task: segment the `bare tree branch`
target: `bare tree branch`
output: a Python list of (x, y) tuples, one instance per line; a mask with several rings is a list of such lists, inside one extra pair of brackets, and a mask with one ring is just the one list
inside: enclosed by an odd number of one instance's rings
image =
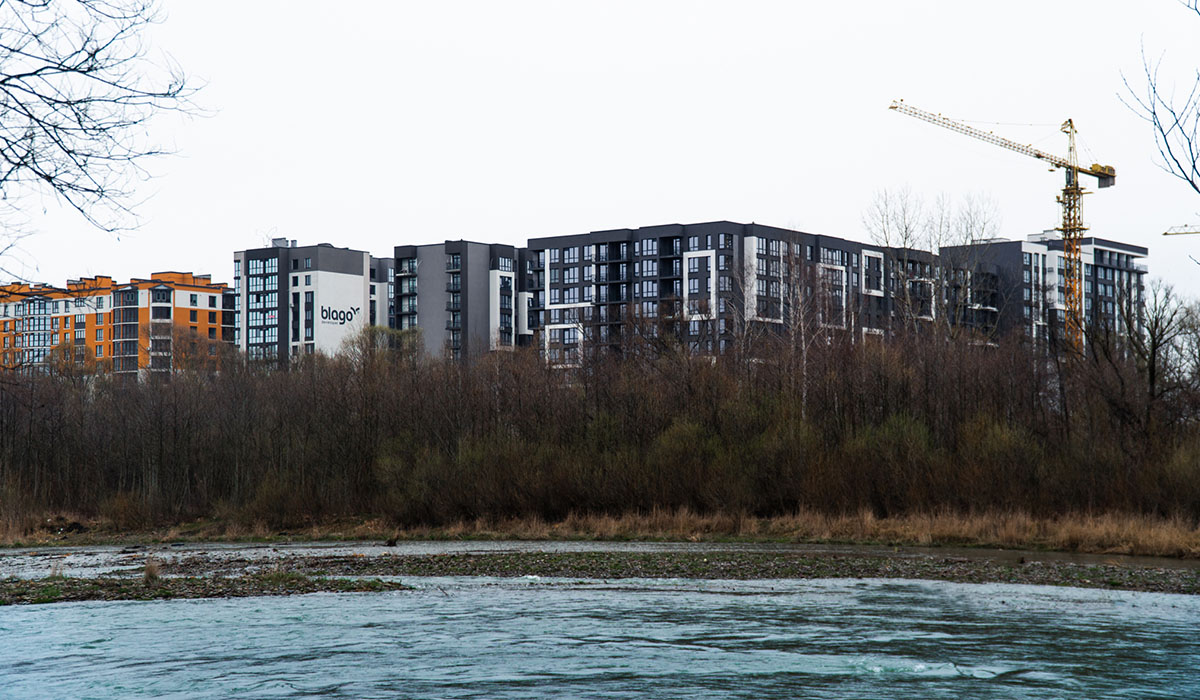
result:
[[(1179, 91), (1174, 84), (1160, 76), (1161, 56), (1152, 62), (1142, 47), (1143, 76), (1136, 87), (1127, 76), (1121, 75), (1125, 90), (1120, 96), (1123, 103), (1151, 125), (1160, 159), (1160, 167), (1186, 183), (1194, 191), (1200, 195), (1200, 70), (1196, 70), (1188, 87)], [(1200, 0), (1181, 0), (1181, 4), (1200, 16)]]
[[(135, 225), (133, 194), (136, 183), (147, 176), (142, 162), (164, 151), (145, 142), (148, 121), (159, 111), (193, 111), (194, 89), (174, 64), (149, 60), (142, 38), (147, 26), (160, 20), (156, 0), (1, 0), (0, 5), (0, 195), (12, 210), (19, 210), (24, 198), (51, 191), (101, 231), (118, 231)], [(8, 220), (0, 222), (11, 233), (15, 225)]]

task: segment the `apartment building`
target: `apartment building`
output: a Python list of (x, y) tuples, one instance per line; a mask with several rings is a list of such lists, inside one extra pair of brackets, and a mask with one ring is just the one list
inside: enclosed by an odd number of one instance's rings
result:
[(375, 258), (365, 251), (336, 247), (327, 243), (299, 247), (294, 240), (276, 238), (269, 247), (239, 251), (234, 253), (234, 340), (250, 360), (286, 366), (291, 358), (301, 354), (336, 353), (348, 339), (369, 325), (386, 325), (392, 313), (389, 288), (392, 283), (392, 260)]
[(523, 251), (513, 246), (457, 240), (433, 244), (396, 246), (394, 250), (394, 328), (419, 330), (425, 351), (432, 356), (446, 356), (456, 359), (469, 359), (489, 351), (509, 349), (529, 342), (532, 337), (525, 322), (529, 295), (521, 293), (516, 271), (521, 263)]
[(122, 284), (105, 275), (69, 281), (64, 287), (20, 283), (0, 286), (0, 367), (44, 371), (54, 363), (134, 375), (191, 367), (210, 367), (217, 361), (221, 345), (232, 340), (232, 314), (225, 308), (228, 290), (225, 284), (213, 283), (209, 276), (183, 272), (160, 272)]
[[(995, 318), (992, 322), (995, 332), (1002, 334), (1018, 330), (1039, 342), (1061, 332), (1065, 322), (1067, 274), (1062, 240), (1057, 231), (1046, 231), (1020, 240), (996, 239), (969, 245), (944, 247), (940, 253), (943, 258), (956, 260), (957, 266), (993, 270)], [(1082, 325), (1086, 334), (1088, 328), (1108, 328), (1118, 332), (1139, 331), (1141, 326), (1130, 328), (1131, 323), (1141, 324), (1145, 297), (1146, 265), (1142, 262), (1148, 255), (1148, 248), (1089, 236), (1081, 241), (1083, 312)]]
[[(824, 331), (844, 331), (859, 337), (903, 329), (916, 332), (934, 323), (974, 330), (990, 337), (1021, 329), (1034, 338), (1045, 338), (1051, 327), (1061, 327), (1065, 312), (1063, 247), (1056, 231), (1045, 232), (1021, 241), (996, 240), (930, 251), (878, 245), (762, 225), (724, 221), (685, 225), (676, 224), (530, 239), (520, 289), (529, 296), (528, 326), (551, 364), (574, 364), (582, 348), (618, 348), (631, 340), (670, 336), (701, 352), (724, 352), (737, 334), (764, 331), (789, 332), (801, 325)], [(1085, 323), (1124, 331), (1131, 319), (1140, 318), (1144, 297), (1146, 248), (1098, 238), (1083, 239)]]
[(765, 328), (780, 330), (800, 322), (852, 332), (884, 332), (895, 310), (895, 259), (901, 259), (927, 278), (933, 275), (931, 255), (913, 250), (897, 257), (898, 251), (843, 239), (762, 225), (723, 221), (684, 225), (676, 224), (530, 239), (523, 288), (529, 295), (528, 327), (538, 335), (549, 362), (567, 364), (577, 361), (583, 346), (618, 348), (636, 336), (658, 338), (667, 333), (700, 352), (722, 352), (738, 333)]

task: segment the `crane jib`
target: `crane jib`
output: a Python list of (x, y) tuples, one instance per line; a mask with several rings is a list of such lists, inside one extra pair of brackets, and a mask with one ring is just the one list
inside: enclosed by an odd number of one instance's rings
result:
[(1066, 184), (1057, 200), (1062, 206), (1062, 222), (1058, 230), (1062, 233), (1065, 268), (1062, 274), (1065, 279), (1065, 335), (1070, 347), (1078, 352), (1082, 350), (1085, 321), (1082, 299), (1082, 259), (1080, 245), (1086, 227), (1081, 217), (1081, 200), (1085, 191), (1080, 187), (1078, 174), (1083, 173), (1097, 178), (1099, 187), (1106, 188), (1115, 185), (1115, 168), (1094, 163), (1090, 168), (1078, 165), (1076, 143), (1076, 130), (1071, 119), (1065, 120), (1060, 130), (1068, 136), (1068, 157), (1063, 158), (945, 117), (906, 105), (903, 101), (893, 101), (889, 108), (902, 113), (995, 145), (1043, 160), (1066, 170)]
[(1096, 178), (1100, 188), (1115, 186), (1115, 169), (1111, 166), (1094, 164), (1089, 167), (1074, 165), (1066, 158), (997, 135), (991, 132), (986, 132), (950, 118), (913, 107), (901, 101), (893, 101), (888, 108), (992, 144), (1048, 162), (1058, 168), (1071, 169)]

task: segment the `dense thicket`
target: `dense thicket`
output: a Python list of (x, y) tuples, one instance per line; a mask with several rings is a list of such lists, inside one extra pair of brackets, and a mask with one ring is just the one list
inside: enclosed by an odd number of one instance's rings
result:
[(109, 376), (11, 375), (0, 378), (0, 513), (9, 518), (54, 511), (106, 515), (127, 526), (202, 516), (235, 517), (283, 528), (337, 515), (384, 514), (401, 523), (435, 525), (473, 516), (564, 516), (570, 512), (621, 513), (660, 507), (773, 515), (806, 508), (829, 512), (871, 510), (881, 516), (921, 511), (1017, 509), (1041, 515), (1083, 511), (1121, 511), (1200, 518), (1200, 395), (1194, 363), (1196, 333), (1177, 324), (1167, 343), (1141, 345), (1098, 334), (1087, 359), (1065, 360), (1014, 341), (998, 344), (904, 336), (869, 343), (827, 334), (804, 348), (760, 338), (751, 357), (735, 351), (714, 359), (660, 344), (647, 353), (634, 346), (570, 371), (547, 369), (534, 352), (497, 353), (469, 366), (420, 358), (386, 331), (367, 333), (338, 357), (310, 357), (288, 372), (266, 372), (230, 363), (224, 373), (181, 372), (164, 381), (127, 382)]

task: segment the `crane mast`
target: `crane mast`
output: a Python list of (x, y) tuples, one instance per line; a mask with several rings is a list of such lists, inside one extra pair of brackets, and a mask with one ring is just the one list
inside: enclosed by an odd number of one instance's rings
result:
[(1062, 208), (1062, 222), (1059, 228), (1063, 239), (1065, 270), (1064, 298), (1067, 309), (1065, 328), (1066, 338), (1070, 347), (1075, 350), (1082, 349), (1083, 333), (1083, 311), (1081, 241), (1086, 228), (1082, 223), (1081, 208), (1082, 196), (1088, 192), (1079, 184), (1079, 174), (1083, 173), (1097, 178), (1099, 187), (1106, 188), (1115, 184), (1115, 168), (1094, 163), (1091, 167), (1081, 167), (1078, 163), (1076, 144), (1076, 130), (1070, 118), (1062, 124), (1061, 131), (1068, 135), (1068, 155), (1064, 158), (936, 114), (913, 107), (901, 101), (893, 101), (890, 109), (992, 144), (1050, 163), (1055, 168), (1063, 168), (1066, 174), (1065, 186), (1057, 199)]
[(1081, 214), (1081, 201), (1085, 190), (1079, 185), (1075, 130), (1072, 119), (1068, 119), (1060, 128), (1068, 137), (1068, 163), (1065, 168), (1066, 182), (1058, 201), (1062, 207), (1062, 223), (1059, 229), (1062, 235), (1066, 268), (1065, 293), (1067, 316), (1065, 327), (1068, 346), (1075, 350), (1082, 348), (1083, 336), (1083, 316), (1081, 242), (1085, 229)]

